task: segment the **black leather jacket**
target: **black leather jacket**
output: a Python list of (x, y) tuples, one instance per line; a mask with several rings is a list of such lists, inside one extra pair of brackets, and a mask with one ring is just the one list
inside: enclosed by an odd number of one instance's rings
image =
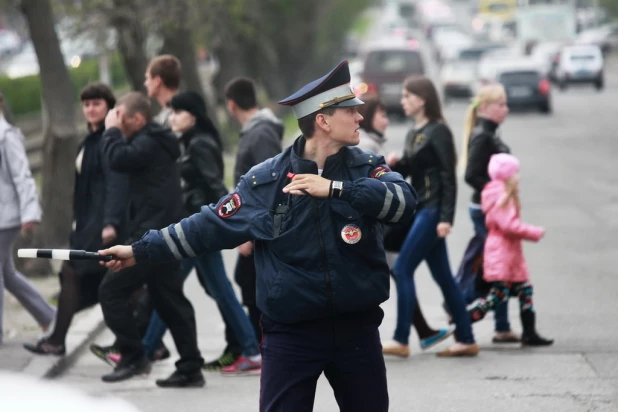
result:
[(510, 149), (500, 138), (495, 132), (499, 125), (487, 119), (479, 118), (477, 123), (471, 134), (468, 146), (468, 151), (467, 164), (465, 174), (465, 180), (474, 190), (471, 200), (473, 203), (480, 204), (481, 198), (481, 192), (486, 184), (490, 181), (488, 173), (488, 166), (490, 158), (493, 154), (500, 153), (510, 153)]
[(442, 122), (431, 121), (420, 129), (410, 131), (406, 139), (404, 154), (401, 160), (393, 169), (405, 177), (410, 176), (412, 181), (412, 185), (418, 196), (418, 203), (417, 210), (427, 207), (440, 207), (440, 222), (452, 224), (454, 220), (457, 188), (455, 168), (456, 160), (455, 148), (452, 134), (448, 127)]
[(202, 206), (217, 202), (229, 192), (223, 183), (224, 175), (224, 166), (221, 147), (215, 138), (209, 134), (191, 129), (180, 138), (185, 149), (184, 154), (179, 158), (180, 172), (182, 180), (182, 190), (183, 204), (188, 215), (199, 212)]

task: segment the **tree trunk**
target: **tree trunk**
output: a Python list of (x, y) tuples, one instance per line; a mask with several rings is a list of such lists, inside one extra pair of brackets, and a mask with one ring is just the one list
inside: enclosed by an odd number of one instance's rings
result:
[[(33, 242), (39, 247), (55, 248), (67, 246), (71, 230), (74, 181), (74, 164), (78, 138), (75, 124), (74, 89), (60, 49), (60, 45), (54, 26), (54, 17), (49, 0), (22, 0), (21, 9), (28, 23), (31, 38), (39, 63), (44, 105), (44, 151), (42, 192), (43, 220), (41, 227), (35, 234)], [(47, 269), (49, 274), (49, 265), (47, 261)]]
[(133, 90), (138, 91), (145, 92), (144, 84), (144, 76), (148, 63), (148, 59), (145, 52), (145, 34), (140, 21), (138, 20), (139, 12), (139, 6), (132, 1), (118, 0), (112, 0), (116, 9), (114, 14), (110, 19), (110, 23), (116, 30), (118, 34), (118, 46), (122, 59), (124, 68), (130, 83)]
[(207, 95), (198, 71), (195, 49), (195, 44), (192, 36), (192, 32), (186, 23), (189, 19), (189, 7), (185, 1), (177, 0), (170, 9), (169, 19), (163, 30), (163, 42), (161, 54), (171, 54), (177, 57), (180, 61), (182, 65), (182, 89), (191, 90), (200, 94), (205, 99), (208, 115), (218, 129), (219, 126), (216, 110), (211, 102), (215, 101), (214, 96)]

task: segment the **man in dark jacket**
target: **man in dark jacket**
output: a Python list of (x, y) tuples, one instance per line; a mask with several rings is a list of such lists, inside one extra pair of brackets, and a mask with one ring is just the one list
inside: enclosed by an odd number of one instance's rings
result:
[(386, 371), (378, 329), (384, 315), (379, 305), (388, 298), (390, 286), (389, 269), (382, 244), (382, 223), (393, 225), (406, 224), (412, 217), (416, 204), (414, 191), (399, 174), (387, 168), (383, 157), (351, 147), (359, 143), (358, 127), (362, 118), (355, 108), (362, 103), (351, 90), (348, 65), (345, 60), (332, 71), (279, 103), (292, 106), (303, 135), (281, 154), (253, 168), (242, 177), (234, 192), (213, 205), (202, 208), (201, 212), (158, 231), (151, 231), (130, 246), (115, 246), (100, 253), (117, 257), (105, 265), (115, 270), (124, 270), (136, 264), (167, 262), (235, 246), (254, 239), (257, 274), (257, 301), (262, 312), (263, 340), (261, 347), (263, 358), (260, 391), (260, 412), (312, 411), (317, 381), (322, 372), (328, 377), (341, 411), (388, 412)]
[[(149, 229), (164, 226), (176, 221), (183, 216), (179, 173), (176, 161), (180, 155), (179, 142), (169, 129), (164, 129), (152, 122), (150, 103), (147, 97), (137, 92), (131, 92), (118, 101), (117, 107), (107, 115), (104, 148), (112, 169), (129, 175), (130, 188), (129, 203), (128, 243), (135, 242)], [(119, 273), (109, 273), (103, 281), (100, 290), (100, 299), (106, 323), (116, 336), (121, 360), (112, 373), (103, 376), (104, 382), (116, 382), (150, 371), (150, 363), (146, 356), (129, 307), (128, 300), (133, 291), (147, 283), (155, 308), (169, 327), (181, 358), (176, 364), (177, 370), (168, 379), (156, 381), (159, 386), (204, 386), (204, 381), (201, 372), (203, 360), (197, 347), (196, 323), (193, 307), (183, 293), (184, 278), (179, 274), (181, 262), (175, 261), (159, 265), (143, 264)]]
[[(231, 116), (241, 124), (240, 138), (238, 146), (234, 174), (234, 185), (238, 185), (240, 178), (256, 165), (281, 153), (284, 128), (282, 121), (276, 117), (270, 109), (258, 107), (254, 82), (249, 78), (239, 77), (230, 81), (225, 88), (226, 105)], [(261, 313), (256, 304), (256, 276), (253, 252), (253, 242), (250, 241), (238, 247), (239, 254), (235, 270), (235, 280), (241, 289), (243, 303), (248, 309), (249, 316), (258, 340), (261, 341), (261, 329), (259, 323)], [(222, 355), (217, 359), (209, 362), (204, 366), (208, 370), (216, 370), (230, 365), (241, 356), (241, 345), (224, 315), (225, 325), (225, 335), (227, 344)]]

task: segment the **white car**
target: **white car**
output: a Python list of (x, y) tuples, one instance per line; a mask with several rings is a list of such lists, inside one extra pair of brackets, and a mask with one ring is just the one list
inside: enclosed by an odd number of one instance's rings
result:
[(600, 47), (603, 53), (606, 53), (618, 49), (618, 25), (614, 24), (610, 24), (583, 31), (579, 34), (576, 43), (581, 44), (596, 45)]
[(476, 79), (477, 63), (473, 61), (457, 60), (453, 60), (445, 63), (440, 73), (440, 77), (443, 89), (445, 99), (452, 97), (471, 97)]
[(523, 58), (523, 54), (519, 48), (501, 48), (486, 52), (481, 58), (477, 70), (477, 82), (481, 85), (491, 82), (495, 78), (496, 70), (501, 67), (514, 61), (518, 61)]
[(588, 83), (593, 84), (600, 91), (604, 86), (604, 75), (603, 71), (604, 65), (604, 59), (600, 47), (595, 45), (577, 45), (564, 47), (561, 51), (556, 72), (556, 79), (561, 90), (564, 90), (569, 84), (576, 83)]

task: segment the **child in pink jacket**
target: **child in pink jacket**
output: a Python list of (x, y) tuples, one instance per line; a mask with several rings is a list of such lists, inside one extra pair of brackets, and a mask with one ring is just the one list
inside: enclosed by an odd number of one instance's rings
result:
[(521, 341), (523, 345), (538, 346), (552, 345), (553, 341), (539, 336), (535, 327), (535, 313), (532, 301), (532, 285), (529, 281), (528, 268), (524, 259), (521, 240), (538, 241), (543, 237), (545, 229), (524, 223), (520, 220), (519, 181), (519, 161), (513, 155), (502, 153), (491, 156), (488, 168), (488, 173), (491, 180), (482, 191), (482, 209), (486, 216), (486, 226), (489, 231), (484, 250), (484, 279), (493, 286), (485, 299), (477, 301), (469, 311), (473, 323), (480, 320), (499, 303), (508, 301), (509, 296), (518, 295), (520, 306), (520, 313), (523, 330)]

